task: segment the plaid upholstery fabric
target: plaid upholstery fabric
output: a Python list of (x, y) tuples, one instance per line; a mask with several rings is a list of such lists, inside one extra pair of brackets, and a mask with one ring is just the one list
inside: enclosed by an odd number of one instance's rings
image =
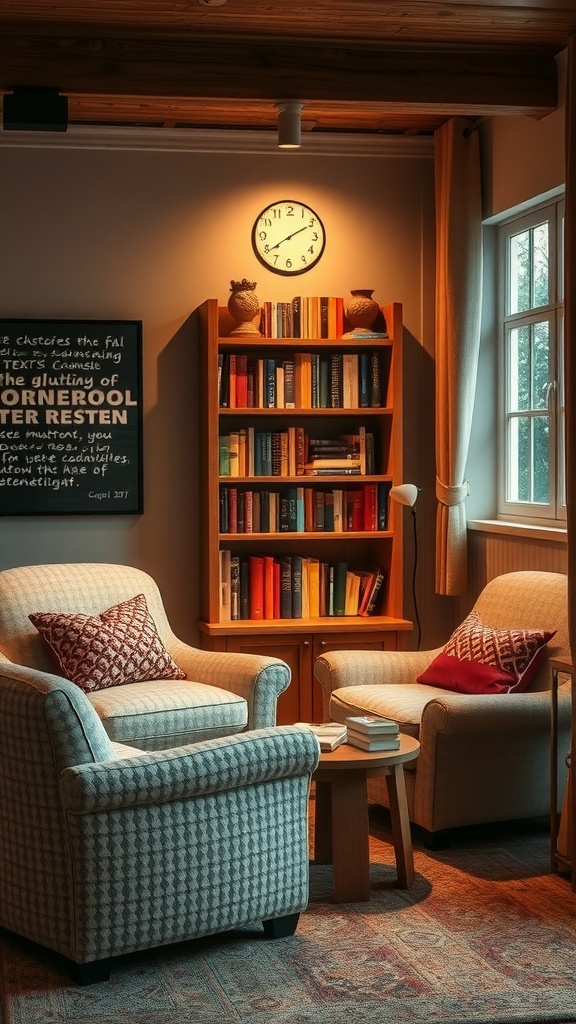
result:
[(63, 953), (70, 953), (70, 927), (73, 916), (72, 870), (67, 825), (58, 793), (58, 778), (66, 765), (93, 762), (96, 758), (113, 756), (110, 744), (101, 724), (79, 688), (69, 682), (50, 677), (32, 683), (3, 675), (0, 681), (0, 924)]
[(107, 733), (113, 741), (133, 744), (145, 750), (162, 749), (209, 738), (233, 734), (246, 729), (248, 717), (248, 705), (245, 699), (220, 688), (192, 682), (163, 680), (129, 684), (102, 690), (86, 695), (103, 723)]
[[(318, 657), (314, 671), (323, 689), (324, 716), (342, 722), (350, 715), (377, 714), (399, 720), (401, 730), (420, 739), (420, 754), (405, 773), (410, 820), (431, 832), (472, 824), (545, 816), (550, 812), (550, 658), (570, 657), (566, 575), (530, 570), (504, 574), (491, 580), (478, 596), (474, 608), (485, 625), (494, 629), (556, 629), (546, 648), (544, 659), (526, 693), (475, 694), (457, 693), (415, 682), (442, 649), (427, 651), (334, 651)], [(559, 693), (558, 748), (558, 774), (561, 790), (564, 777), (562, 762), (570, 742), (570, 707), (569, 684), (563, 684)], [(376, 778), (368, 782), (369, 797), (385, 805), (388, 801), (385, 783)]]
[[(187, 713), (178, 705), (174, 689), (161, 680), (155, 684), (155, 701), (146, 689), (132, 695), (119, 695), (113, 707), (107, 702), (104, 721), (112, 739), (157, 749), (206, 737), (232, 734), (242, 729), (254, 729), (275, 725), (278, 695), (290, 684), (290, 668), (279, 659), (255, 655), (204, 651), (189, 646), (175, 636), (170, 627), (158, 587), (149, 575), (134, 567), (96, 563), (54, 564), (18, 567), (0, 572), (0, 665), (3, 659), (49, 673), (56, 671), (51, 655), (28, 617), (32, 611), (95, 615), (138, 594), (144, 594), (148, 609), (162, 643), (194, 689), (187, 690), (192, 702)], [(148, 716), (147, 722), (135, 720), (140, 713)], [(223, 699), (223, 691), (233, 696)], [(211, 693), (216, 687), (221, 693)]]
[(302, 910), (308, 899), (307, 802), (310, 778), (318, 760), (318, 743), (311, 733), (297, 727), (274, 728), (204, 742), (187, 748), (118, 757), (86, 695), (71, 683), (35, 673), (33, 681), (9, 677), (10, 665), (0, 665), (0, 808), (0, 924), (83, 963), (135, 950), (240, 926)]

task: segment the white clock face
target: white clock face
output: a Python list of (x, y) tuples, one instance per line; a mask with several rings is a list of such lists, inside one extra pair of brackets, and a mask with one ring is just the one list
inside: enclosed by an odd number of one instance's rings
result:
[(269, 205), (257, 217), (252, 230), (252, 243), (255, 254), (260, 262), (272, 272), (287, 276), (292, 276), (305, 273), (317, 264), (323, 253), (326, 241), (324, 227), (319, 217), (310, 207), (297, 201), (289, 200), (282, 200)]

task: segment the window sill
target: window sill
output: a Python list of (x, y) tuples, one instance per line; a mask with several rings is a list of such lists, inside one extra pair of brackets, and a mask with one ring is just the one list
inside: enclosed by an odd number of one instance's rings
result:
[(531, 525), (501, 520), (468, 520), (467, 529), (479, 532), (504, 535), (567, 544), (567, 532), (565, 528)]

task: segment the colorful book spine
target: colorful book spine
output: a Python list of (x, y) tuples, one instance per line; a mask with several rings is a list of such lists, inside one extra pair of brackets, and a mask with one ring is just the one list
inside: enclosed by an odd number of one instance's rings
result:
[(280, 559), (280, 618), (292, 618), (292, 557), (284, 554)]
[(334, 567), (334, 583), (333, 614), (336, 616), (344, 616), (346, 613), (346, 582), (348, 566), (346, 562), (337, 562)]
[(292, 555), (292, 618), (302, 618), (302, 556), (296, 555)]
[(249, 556), (249, 562), (250, 600), (249, 598), (250, 615), (250, 619), (264, 619), (264, 560), (262, 556)]

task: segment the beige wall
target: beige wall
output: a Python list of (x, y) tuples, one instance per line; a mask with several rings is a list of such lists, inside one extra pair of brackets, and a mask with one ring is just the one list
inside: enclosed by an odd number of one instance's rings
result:
[(566, 51), (557, 56), (559, 107), (554, 113), (540, 119), (517, 117), (491, 118), (481, 129), (483, 164), (484, 217), (489, 218), (500, 215), (562, 186), (565, 181), (564, 140), (564, 98), (566, 67)]
[[(0, 316), (141, 319), (143, 323), (144, 379), (144, 513), (140, 516), (6, 517), (0, 520), (0, 568), (48, 561), (116, 561), (139, 565), (158, 578), (174, 629), (187, 640), (196, 641), (198, 590), (198, 463), (196, 411), (199, 382), (194, 340), (187, 322), (191, 310), (209, 296), (226, 304), (231, 278), (255, 279), (260, 301), (290, 299), (295, 293), (347, 295), (352, 287), (373, 287), (377, 300), (403, 302), (406, 331), (405, 356), (410, 405), (407, 416), (407, 476), (424, 488), (424, 508), (433, 494), (433, 372), (433, 169), (431, 144), (393, 147), (379, 155), (359, 140), (352, 148), (336, 137), (331, 152), (299, 153), (231, 152), (233, 140), (219, 152), (100, 149), (72, 148), (69, 140), (49, 140), (55, 148), (30, 147), (3, 139), (1, 169), (3, 274), (0, 280)], [(328, 234), (325, 254), (319, 265), (308, 274), (289, 281), (262, 268), (252, 253), (249, 231), (259, 211), (272, 200), (292, 196), (306, 201), (322, 216)], [(434, 529), (423, 521), (421, 542), (423, 564), (430, 563)]]

